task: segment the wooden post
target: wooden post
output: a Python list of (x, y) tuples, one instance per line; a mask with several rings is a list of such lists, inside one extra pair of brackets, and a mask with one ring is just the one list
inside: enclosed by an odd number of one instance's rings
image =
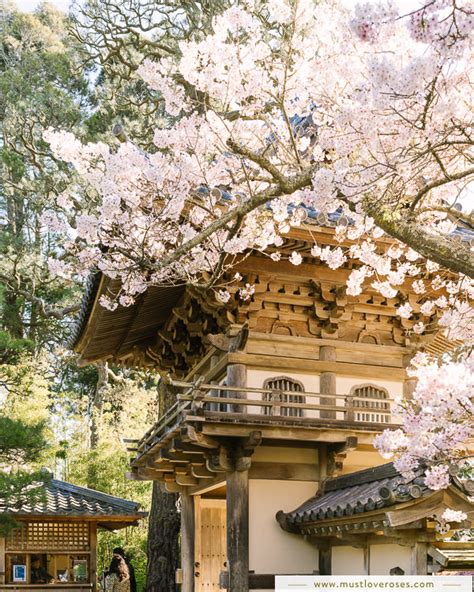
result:
[(411, 378), (404, 380), (403, 387), (403, 398), (408, 400), (412, 398), (413, 391), (415, 390), (417, 382), (416, 379)]
[(194, 496), (194, 529), (195, 533), (194, 548), (194, 580), (195, 592), (201, 592), (203, 587), (202, 586), (202, 527), (201, 500), (201, 496)]
[(427, 575), (427, 543), (421, 542), (416, 542), (412, 548), (411, 567), (411, 575)]
[(94, 592), (98, 589), (97, 584), (97, 523), (91, 521), (90, 526), (90, 579), (92, 586), (92, 590)]
[(226, 496), (227, 504), (227, 549), (229, 580), (228, 592), (248, 592), (249, 588), (249, 487), (248, 470), (240, 471), (235, 470), (227, 472), (226, 476), (227, 486), (227, 492)]
[(321, 489), (321, 484), (325, 481), (328, 476), (328, 457), (327, 444), (321, 443), (320, 445), (319, 443), (318, 454), (319, 480), (318, 488)]
[(5, 559), (5, 538), (1, 537), (0, 538), (0, 584), (4, 584), (6, 580), (6, 576), (5, 572), (6, 568)]
[[(208, 408), (212, 411), (221, 411), (222, 409), (221, 404), (219, 403), (211, 403)], [(212, 369), (217, 364), (219, 360), (219, 356), (217, 355), (213, 355), (210, 359), (210, 368)], [(221, 393), (222, 392), (215, 389), (213, 389), (209, 391), (209, 395), (212, 397), (216, 397), (220, 395)], [(217, 384), (217, 382), (215, 381), (211, 381), (211, 384)]]
[[(320, 394), (336, 394), (336, 374), (333, 372), (322, 372), (320, 376)], [(336, 362), (336, 348), (333, 346), (321, 346), (319, 352), (319, 357), (321, 361), (329, 361)], [(320, 418), (327, 418), (336, 419), (336, 411), (328, 410), (320, 410)], [(335, 398), (325, 398), (321, 395), (320, 402), (323, 405), (335, 405)]]
[(182, 583), (181, 592), (194, 592), (195, 552), (194, 553), (195, 530), (194, 498), (188, 493), (182, 493), (180, 498), (181, 500), (181, 555)]
[(319, 575), (331, 575), (332, 569), (331, 552), (331, 548), (329, 545), (326, 547), (319, 547)]
[(364, 575), (369, 575), (370, 573), (370, 544), (368, 543), (364, 546), (363, 551), (363, 567)]
[[(227, 371), (226, 382), (227, 386), (240, 387), (245, 387), (247, 382), (247, 369), (245, 364), (229, 364), (227, 367)], [(228, 397), (246, 399), (247, 395), (245, 391), (239, 392), (229, 392)], [(238, 405), (231, 405), (232, 412), (239, 413), (246, 412), (247, 410), (246, 406)]]

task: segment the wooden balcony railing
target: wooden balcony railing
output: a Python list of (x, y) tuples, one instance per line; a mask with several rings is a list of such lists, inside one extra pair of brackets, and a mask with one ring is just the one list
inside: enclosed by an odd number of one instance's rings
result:
[(199, 416), (207, 419), (232, 420), (278, 421), (283, 424), (287, 422), (317, 423), (322, 421), (336, 424), (340, 426), (345, 424), (358, 425), (362, 428), (376, 425), (379, 429), (398, 424), (392, 410), (394, 399), (357, 396), (346, 394), (333, 394), (313, 392), (300, 392), (248, 387), (240, 387), (211, 384), (201, 382), (191, 383), (180, 381), (173, 381), (172, 386), (178, 391), (176, 403), (160, 417), (157, 423), (146, 433), (133, 450), (142, 453), (151, 443), (155, 443), (184, 417)]

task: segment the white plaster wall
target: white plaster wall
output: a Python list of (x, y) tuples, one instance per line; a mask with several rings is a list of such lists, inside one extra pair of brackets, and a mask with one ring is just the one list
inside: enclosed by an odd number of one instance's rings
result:
[(302, 536), (283, 531), (275, 518), (276, 513), (280, 510), (287, 512), (293, 510), (313, 495), (317, 488), (317, 483), (296, 481), (265, 480), (251, 479), (249, 483), (249, 555), (250, 562), (249, 569), (258, 573), (289, 574), (310, 574), (318, 568), (318, 553), (316, 547), (305, 541)]
[(252, 457), (252, 462), (268, 462), (291, 463), (317, 464), (318, 460), (318, 452), (316, 449), (306, 448), (298, 448), (274, 446), (259, 446), (256, 449)]
[[(289, 369), (283, 367), (280, 369), (274, 369), (270, 370), (262, 369), (249, 368), (247, 375), (247, 383), (248, 387), (263, 388), (265, 380), (280, 376), (284, 376), (301, 382), (304, 386), (304, 390), (308, 392), (319, 393), (320, 383), (318, 374), (310, 373), (295, 372)], [(316, 410), (305, 410), (305, 417), (319, 417), (319, 412)], [(261, 413), (263, 408), (255, 406), (248, 406), (249, 413)], [(262, 394), (249, 392), (248, 397), (253, 399), (262, 400)], [(305, 402), (310, 403), (318, 404), (318, 398), (307, 397)]]
[(381, 465), (390, 462), (386, 459), (384, 459), (375, 449), (372, 451), (353, 451), (348, 453), (343, 463), (343, 468), (340, 474), (346, 474)]
[(411, 575), (411, 548), (394, 544), (382, 544), (378, 545), (370, 545), (369, 556), (370, 575), (389, 575), (390, 568), (399, 567), (404, 570), (406, 575)]
[(350, 546), (337, 546), (332, 548), (331, 555), (332, 575), (365, 575), (364, 566), (364, 549), (355, 548)]

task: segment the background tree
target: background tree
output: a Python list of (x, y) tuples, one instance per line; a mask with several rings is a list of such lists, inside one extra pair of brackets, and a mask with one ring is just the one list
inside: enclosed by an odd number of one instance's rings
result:
[[(84, 139), (98, 138), (100, 134), (113, 138), (107, 109), (100, 109), (100, 80), (96, 85), (94, 66), (84, 67), (87, 54), (68, 32), (69, 18), (45, 3), (32, 14), (21, 13), (10, 3), (2, 6), (0, 41), (0, 221), (2, 228), (0, 243), (0, 418), (2, 422), (2, 445), (10, 456), (0, 456), (2, 497), (24, 495), (25, 487), (38, 479), (41, 467), (46, 467), (59, 477), (141, 502), (145, 510), (149, 506), (151, 491), (149, 484), (124, 483), (127, 452), (121, 436), (138, 437), (149, 418), (149, 401), (155, 400), (154, 383), (146, 378), (134, 378), (106, 365), (88, 368), (77, 368), (75, 357), (63, 351), (80, 305), (84, 279), (66, 280), (52, 276), (48, 267), (48, 256), (58, 252), (57, 230), (50, 231), (45, 223), (57, 210), (56, 200), (75, 178), (75, 171), (55, 158), (42, 138), (43, 126), (54, 125), (73, 130)], [(126, 546), (137, 563), (137, 574), (143, 589), (146, 564), (146, 525), (99, 537), (99, 561), (104, 565), (109, 559), (112, 545)], [(32, 444), (18, 440), (22, 425)], [(134, 406), (126, 404), (128, 395), (135, 398)], [(17, 452), (14, 465), (10, 448)], [(36, 446), (41, 434), (43, 447)], [(87, 193), (76, 185), (82, 196)]]
[[(44, 406), (46, 395), (45, 382), (29, 359), (31, 343), (25, 340), (10, 338), (8, 334), (0, 332), (0, 496), (2, 507), (11, 509), (20, 508), (25, 504), (31, 504), (42, 499), (41, 483), (45, 480), (45, 476), (41, 471), (42, 464), (45, 460), (50, 449), (50, 434), (47, 428), (47, 412)], [(0, 518), (0, 532), (3, 537), (12, 528), (16, 526), (16, 521), (11, 514), (1, 513)]]

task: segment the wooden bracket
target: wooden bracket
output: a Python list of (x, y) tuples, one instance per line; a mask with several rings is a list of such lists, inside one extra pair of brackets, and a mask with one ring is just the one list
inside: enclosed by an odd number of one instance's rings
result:
[(355, 450), (357, 447), (358, 441), (356, 436), (349, 436), (344, 443), (335, 444), (328, 446), (328, 476), (335, 476), (342, 470), (344, 461), (348, 453)]
[(210, 437), (203, 434), (195, 427), (191, 425), (186, 425), (188, 426), (182, 428), (181, 433), (181, 438), (186, 439), (200, 447), (210, 449), (218, 449), (220, 445), (216, 440)]
[(233, 336), (229, 336), (222, 333), (216, 334), (209, 334), (206, 336), (206, 340), (217, 349), (225, 353), (240, 351), (244, 349), (247, 342), (249, 332), (248, 325), (244, 324), (237, 334)]

